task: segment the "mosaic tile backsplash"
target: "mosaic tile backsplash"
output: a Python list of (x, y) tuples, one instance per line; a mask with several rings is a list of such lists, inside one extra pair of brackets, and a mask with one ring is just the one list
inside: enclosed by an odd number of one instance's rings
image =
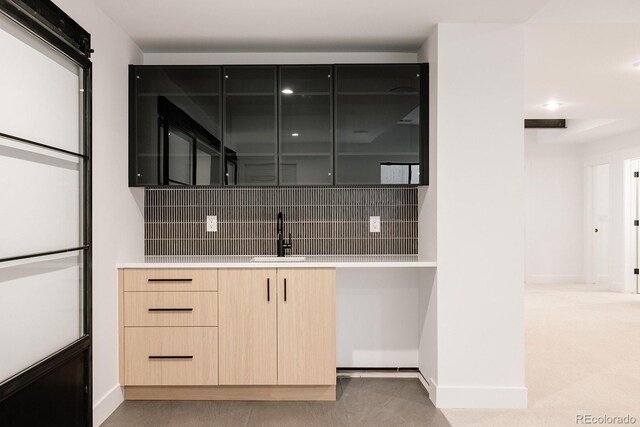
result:
[[(417, 254), (418, 222), (417, 187), (289, 187), (175, 188), (145, 188), (145, 256), (201, 255), (275, 255), (277, 244), (276, 222), (277, 212), (283, 212), (285, 237), (292, 233), (293, 245), (291, 255)], [(381, 216), (381, 233), (369, 233), (369, 216)], [(206, 232), (206, 219), (207, 215), (217, 215), (218, 232)]]

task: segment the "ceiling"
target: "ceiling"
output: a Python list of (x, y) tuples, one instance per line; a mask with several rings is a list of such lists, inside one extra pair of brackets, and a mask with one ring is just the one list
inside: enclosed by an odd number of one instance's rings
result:
[[(567, 131), (532, 131), (540, 134), (539, 141), (554, 142), (586, 142), (615, 134), (640, 128), (640, 69), (634, 68), (633, 64), (640, 60), (640, 24), (531, 24), (526, 26), (525, 57), (525, 118), (565, 118), (570, 119)], [(563, 105), (554, 112), (547, 111), (542, 105), (552, 100), (559, 102)]]
[[(640, 71), (631, 65), (640, 60), (640, 0), (398, 0), (391, 2), (372, 2), (368, 0), (237, 0), (233, 1), (205, 0), (94, 0), (111, 18), (127, 32), (145, 53), (206, 52), (416, 52), (437, 23), (524, 23), (526, 31), (525, 54), (525, 118), (567, 118), (570, 129), (563, 131), (537, 131), (540, 142), (584, 142), (640, 128)], [(541, 106), (552, 99), (564, 104), (556, 112), (549, 112)]]
[(129, 34), (144, 52), (281, 52), (285, 51), (320, 52), (332, 51), (416, 52), (437, 22), (470, 22), (521, 23), (532, 17), (549, 0), (401, 0), (387, 1), (355, 0), (235, 0), (231, 1), (193, 0), (93, 0)]

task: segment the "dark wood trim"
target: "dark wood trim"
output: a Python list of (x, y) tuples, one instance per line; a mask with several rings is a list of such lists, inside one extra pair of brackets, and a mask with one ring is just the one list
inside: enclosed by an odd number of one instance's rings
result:
[(524, 125), (525, 129), (566, 129), (566, 119), (524, 119)]
[(91, 338), (86, 335), (55, 353), (42, 360), (20, 372), (0, 384), (0, 403), (4, 400), (28, 386), (54, 369), (58, 367), (82, 352), (89, 349), (91, 345)]

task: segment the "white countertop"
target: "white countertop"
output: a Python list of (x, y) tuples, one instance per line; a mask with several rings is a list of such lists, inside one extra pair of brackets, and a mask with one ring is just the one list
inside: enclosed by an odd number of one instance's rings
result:
[(325, 256), (306, 256), (306, 261), (290, 262), (283, 261), (271, 262), (252, 262), (253, 256), (146, 256), (144, 262), (132, 263), (118, 263), (116, 268), (297, 268), (306, 268), (329, 267), (343, 268), (382, 267), (386, 268), (395, 267), (408, 268), (406, 267), (435, 268), (436, 262), (418, 260), (418, 255), (346, 255), (342, 256), (332, 255)]

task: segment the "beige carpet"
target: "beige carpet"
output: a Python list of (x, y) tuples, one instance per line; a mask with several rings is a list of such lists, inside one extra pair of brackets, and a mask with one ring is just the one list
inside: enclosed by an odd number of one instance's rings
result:
[(526, 426), (575, 426), (577, 414), (590, 414), (594, 416), (635, 416), (636, 425), (640, 425), (640, 295), (613, 293), (593, 285), (528, 285), (526, 290), (525, 309), (526, 333), (526, 383), (529, 395), (529, 408), (525, 410), (443, 410), (453, 427), (464, 426), (513, 427)]

